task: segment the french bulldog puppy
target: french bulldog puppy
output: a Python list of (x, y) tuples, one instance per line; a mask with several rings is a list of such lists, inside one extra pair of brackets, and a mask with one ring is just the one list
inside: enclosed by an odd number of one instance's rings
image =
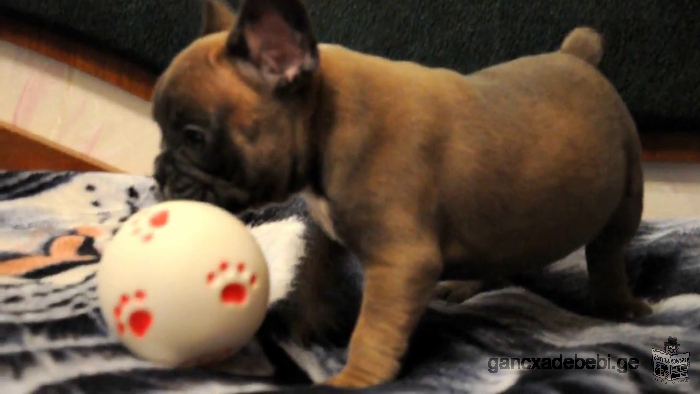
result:
[(586, 26), (571, 31), (557, 51), (524, 57), (464, 76), (454, 71), (359, 53), (341, 46), (317, 43), (306, 8), (300, 0), (244, 0), (237, 16), (220, 0), (207, 0), (201, 37), (177, 55), (158, 81), (153, 98), (153, 114), (162, 132), (162, 152), (156, 161), (156, 178), (166, 198), (185, 198), (213, 202), (234, 212), (286, 200), (297, 193), (306, 197), (310, 213), (329, 238), (349, 249), (362, 263), (364, 274), (363, 302), (350, 340), (347, 366), (326, 383), (334, 386), (365, 387), (395, 379), (410, 337), (440, 280), (468, 280), (504, 277), (511, 273), (541, 268), (585, 245), (592, 300), (600, 316), (624, 320), (647, 315), (652, 309), (631, 295), (622, 254), (637, 230), (642, 212), (643, 188), (639, 140), (635, 124), (618, 93), (597, 68), (602, 55), (601, 35)]

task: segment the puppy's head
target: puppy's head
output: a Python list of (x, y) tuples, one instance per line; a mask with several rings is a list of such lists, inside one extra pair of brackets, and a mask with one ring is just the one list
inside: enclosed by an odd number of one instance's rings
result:
[(314, 78), (319, 66), (317, 43), (304, 5), (298, 0), (245, 0), (236, 16), (222, 0), (203, 0), (203, 22), (200, 37), (176, 56), (157, 82), (153, 97), (153, 116), (161, 131), (161, 151), (155, 162), (155, 178), (164, 199), (186, 199), (204, 201), (221, 206), (235, 213), (267, 203), (283, 201), (304, 186), (306, 137)]

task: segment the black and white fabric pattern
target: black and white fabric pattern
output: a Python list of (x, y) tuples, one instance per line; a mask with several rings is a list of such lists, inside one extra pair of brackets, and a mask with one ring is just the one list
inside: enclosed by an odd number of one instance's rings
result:
[[(0, 392), (4, 394), (27, 393), (161, 393), (172, 392), (213, 393), (261, 392), (341, 392), (318, 385), (344, 365), (345, 349), (316, 344), (301, 346), (284, 337), (282, 328), (267, 323), (249, 346), (218, 367), (169, 370), (133, 356), (107, 329), (97, 302), (95, 274), (102, 249), (123, 222), (140, 209), (154, 204), (152, 178), (125, 175), (90, 173), (0, 172)], [(577, 252), (540, 273), (512, 277), (513, 286), (480, 294), (459, 305), (434, 301), (415, 334), (401, 376), (394, 382), (364, 391), (384, 393), (406, 392), (545, 393), (591, 392), (600, 393), (700, 392), (700, 218), (645, 222), (627, 255), (628, 270), (635, 293), (653, 305), (654, 314), (632, 323), (615, 323), (592, 318), (588, 309), (587, 276), (582, 252)], [(294, 276), (313, 243), (307, 230), (313, 226), (307, 219), (303, 201), (295, 200), (241, 216), (261, 246), (271, 270), (271, 317), (291, 304), (297, 286), (304, 284)], [(342, 299), (346, 302), (358, 302), (361, 288), (359, 264), (355, 261), (340, 267), (348, 278)], [(652, 359), (653, 348), (667, 355), (664, 360)]]

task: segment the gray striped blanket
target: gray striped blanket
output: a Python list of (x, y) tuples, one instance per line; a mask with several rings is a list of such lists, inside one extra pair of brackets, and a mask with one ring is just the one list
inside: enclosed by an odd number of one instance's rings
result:
[[(342, 368), (346, 350), (319, 343), (300, 345), (288, 339), (276, 316), (294, 305), (295, 291), (304, 283), (294, 279), (299, 266), (313, 247), (313, 224), (307, 220), (303, 201), (297, 200), (241, 216), (262, 247), (270, 266), (272, 299), (267, 322), (249, 346), (219, 366), (170, 370), (132, 356), (106, 329), (97, 301), (94, 276), (104, 245), (130, 215), (154, 203), (152, 178), (92, 173), (0, 172), (0, 393), (134, 393), (197, 392), (208, 393), (265, 392), (340, 392), (317, 384)], [(512, 287), (484, 292), (460, 304), (433, 303), (414, 336), (401, 376), (394, 382), (364, 391), (384, 393), (405, 392), (546, 393), (567, 392), (700, 392), (700, 218), (645, 222), (626, 257), (635, 293), (653, 304), (654, 314), (642, 320), (626, 324), (607, 322), (588, 316), (586, 274), (582, 253), (576, 253), (541, 272), (512, 278)], [(339, 310), (353, 311), (362, 287), (356, 260), (339, 263), (347, 280), (335, 295)], [(352, 322), (352, 312), (338, 314)]]

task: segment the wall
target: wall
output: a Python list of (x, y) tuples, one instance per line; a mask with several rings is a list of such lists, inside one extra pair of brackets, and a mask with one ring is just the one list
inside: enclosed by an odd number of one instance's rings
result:
[[(122, 90), (64, 64), (6, 42), (0, 43), (0, 120), (10, 123), (134, 174), (147, 175), (152, 174), (152, 164), (158, 150), (159, 134), (156, 126), (151, 120), (149, 103)], [(645, 218), (691, 216), (700, 216), (700, 164), (645, 163), (646, 187)]]
[(146, 175), (152, 173), (152, 164), (158, 148), (159, 136), (157, 128), (150, 118), (150, 103), (96, 78), (57, 61), (3, 41), (0, 45), (0, 119), (134, 174)]

